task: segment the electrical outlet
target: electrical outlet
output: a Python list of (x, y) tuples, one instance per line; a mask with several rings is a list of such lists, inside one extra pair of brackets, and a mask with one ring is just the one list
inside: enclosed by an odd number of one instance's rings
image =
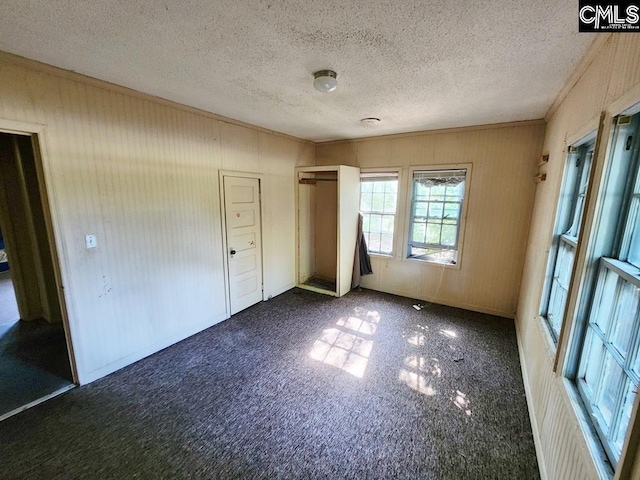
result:
[(97, 236), (94, 234), (86, 234), (85, 237), (85, 244), (87, 249), (97, 248)]

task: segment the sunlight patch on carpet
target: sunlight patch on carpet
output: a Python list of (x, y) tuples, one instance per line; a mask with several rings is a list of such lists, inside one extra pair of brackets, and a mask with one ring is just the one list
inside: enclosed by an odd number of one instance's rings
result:
[(359, 308), (354, 311), (355, 315), (361, 314), (364, 318), (356, 316), (342, 317), (337, 320), (335, 327), (324, 330), (320, 336), (314, 343), (308, 355), (313, 359), (340, 369), (358, 378), (363, 378), (373, 346), (373, 337), (377, 329), (380, 319), (380, 314), (376, 311), (363, 310)]

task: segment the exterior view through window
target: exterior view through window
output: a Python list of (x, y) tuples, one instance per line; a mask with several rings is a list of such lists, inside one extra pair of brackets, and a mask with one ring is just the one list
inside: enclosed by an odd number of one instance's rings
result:
[(361, 173), (360, 194), (360, 211), (363, 215), (363, 231), (369, 252), (378, 254), (389, 255), (393, 254), (393, 247), (398, 191), (398, 172), (367, 172)]
[(557, 342), (559, 335), (567, 300), (568, 293), (583, 212), (594, 148), (594, 140), (577, 147), (569, 147), (564, 176), (560, 194), (561, 198), (556, 218), (553, 243), (549, 254), (548, 273), (548, 283), (542, 303), (542, 315), (546, 320), (553, 338)]
[(410, 258), (446, 264), (457, 264), (458, 258), (459, 242), (465, 192), (467, 169), (439, 170), (415, 170), (413, 175), (408, 247), (407, 257)]
[(640, 175), (638, 153), (640, 145), (640, 113), (632, 117), (622, 117), (617, 120), (612, 152), (606, 164), (605, 191), (597, 210), (591, 250), (588, 255), (591, 274), (587, 270), (582, 307), (586, 324), (571, 345), (578, 361), (575, 381), (582, 398), (611, 462), (615, 467), (620, 457), (629, 426), (634, 402), (637, 395), (640, 376)]

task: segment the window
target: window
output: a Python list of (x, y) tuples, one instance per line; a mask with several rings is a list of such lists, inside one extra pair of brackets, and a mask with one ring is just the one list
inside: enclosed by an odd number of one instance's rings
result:
[(542, 315), (546, 320), (553, 337), (557, 343), (564, 314), (582, 217), (594, 147), (594, 140), (577, 147), (569, 147), (563, 182), (561, 189), (561, 198), (556, 218), (553, 243), (550, 251), (548, 269), (549, 274), (548, 283), (542, 303)]
[(633, 404), (637, 394), (640, 377), (640, 268), (640, 177), (638, 157), (640, 115), (618, 118), (611, 157), (604, 182), (604, 194), (599, 203), (591, 251), (587, 254), (593, 278), (583, 287), (587, 293), (581, 303), (584, 310), (584, 327), (571, 346), (577, 357), (576, 385), (611, 462), (615, 466), (620, 458), (631, 417)]
[(412, 193), (407, 257), (410, 258), (446, 264), (456, 264), (458, 260), (458, 255), (461, 232), (461, 224), (464, 216), (463, 209), (463, 202), (465, 197), (467, 168), (459, 169), (444, 169), (414, 170), (412, 180)]
[(361, 174), (360, 193), (360, 211), (363, 215), (363, 231), (369, 252), (378, 254), (389, 255), (393, 254), (393, 246), (398, 190), (398, 172), (366, 172)]

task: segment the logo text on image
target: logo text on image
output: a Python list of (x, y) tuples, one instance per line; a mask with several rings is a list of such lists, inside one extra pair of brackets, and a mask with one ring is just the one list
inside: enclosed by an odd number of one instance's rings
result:
[(612, 2), (579, 0), (579, 32), (640, 32), (640, 0), (630, 1), (624, 1)]

